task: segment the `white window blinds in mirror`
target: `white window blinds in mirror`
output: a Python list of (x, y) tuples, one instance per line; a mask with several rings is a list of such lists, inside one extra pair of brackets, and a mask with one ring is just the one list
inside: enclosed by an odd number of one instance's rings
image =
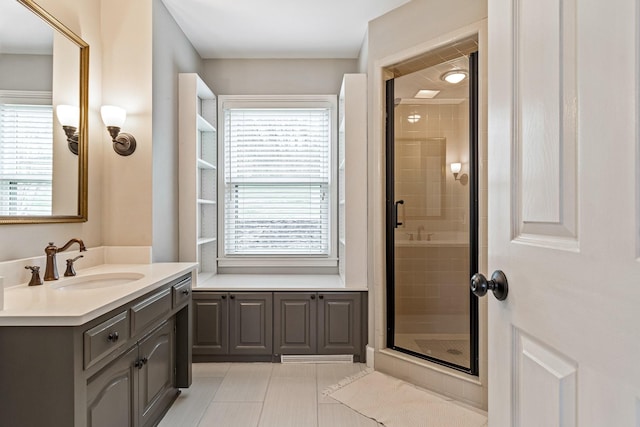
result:
[(29, 215), (51, 215), (52, 207), (52, 140), (53, 110), (51, 105), (0, 104), (0, 216)]
[(224, 255), (329, 255), (331, 249), (330, 226), (330, 208), (331, 110), (322, 108), (233, 108), (224, 110), (224, 186)]

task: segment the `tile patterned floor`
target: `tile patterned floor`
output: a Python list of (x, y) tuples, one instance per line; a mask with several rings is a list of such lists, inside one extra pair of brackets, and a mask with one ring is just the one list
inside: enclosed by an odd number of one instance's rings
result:
[(260, 363), (199, 363), (193, 365), (193, 384), (180, 395), (158, 426), (163, 427), (377, 427), (382, 425), (321, 394), (325, 389), (344, 378), (356, 374), (367, 367), (363, 364), (282, 364)]

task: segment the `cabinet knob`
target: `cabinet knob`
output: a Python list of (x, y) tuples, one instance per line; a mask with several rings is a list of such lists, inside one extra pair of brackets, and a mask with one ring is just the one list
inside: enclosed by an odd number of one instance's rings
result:
[(323, 295), (319, 295), (319, 299), (324, 299), (324, 296)]
[(185, 295), (189, 295), (190, 291), (189, 289), (186, 289), (182, 291), (182, 294)]
[(315, 295), (311, 295), (310, 297), (312, 301), (313, 300), (315, 299)]
[(107, 340), (111, 342), (115, 342), (118, 341), (119, 337), (119, 335), (117, 331), (113, 332), (112, 332), (107, 336)]
[(230, 295), (230, 299), (235, 299), (235, 295)]
[(221, 297), (222, 299), (226, 299), (228, 297), (226, 295), (222, 295)]
[(134, 367), (139, 368), (137, 369), (142, 369), (144, 365), (148, 362), (148, 359), (146, 357), (142, 357), (144, 358), (139, 359), (134, 363)]

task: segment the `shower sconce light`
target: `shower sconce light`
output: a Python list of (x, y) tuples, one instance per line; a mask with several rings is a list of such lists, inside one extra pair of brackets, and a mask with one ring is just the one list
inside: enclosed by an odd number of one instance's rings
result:
[(453, 174), (455, 180), (460, 182), (462, 185), (466, 185), (468, 182), (468, 175), (466, 174), (462, 174), (459, 178), (458, 176), (461, 170), (462, 164), (460, 163), (451, 163), (450, 166), (451, 171)]
[(101, 107), (101, 113), (102, 119), (113, 141), (113, 148), (115, 152), (122, 156), (129, 156), (136, 150), (136, 141), (133, 135), (126, 133), (121, 133), (120, 130), (126, 119), (126, 110), (119, 107), (106, 105)]
[(407, 121), (412, 124), (414, 124), (418, 122), (421, 119), (421, 115), (414, 111), (415, 112), (411, 112), (407, 117)]
[(468, 73), (466, 70), (456, 69), (458, 70), (451, 70), (442, 74), (441, 79), (447, 82), (452, 84), (456, 84), (461, 82), (467, 77)]
[(66, 136), (69, 150), (76, 155), (78, 154), (78, 146), (79, 134), (77, 130), (79, 121), (79, 108), (71, 105), (58, 105), (56, 108), (56, 113), (59, 123), (61, 124)]

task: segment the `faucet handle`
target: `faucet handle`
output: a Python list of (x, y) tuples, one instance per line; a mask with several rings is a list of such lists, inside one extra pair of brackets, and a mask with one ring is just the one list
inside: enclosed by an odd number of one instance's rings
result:
[(76, 276), (76, 272), (74, 268), (74, 262), (79, 259), (83, 257), (83, 255), (80, 255), (76, 257), (71, 259), (67, 259), (66, 262), (67, 265), (66, 270), (64, 274), (65, 277)]
[(42, 282), (40, 277), (39, 274), (40, 267), (38, 266), (25, 266), (25, 269), (27, 269), (31, 270), (32, 276), (29, 283), (28, 282), (28, 286), (35, 286), (42, 285)]

